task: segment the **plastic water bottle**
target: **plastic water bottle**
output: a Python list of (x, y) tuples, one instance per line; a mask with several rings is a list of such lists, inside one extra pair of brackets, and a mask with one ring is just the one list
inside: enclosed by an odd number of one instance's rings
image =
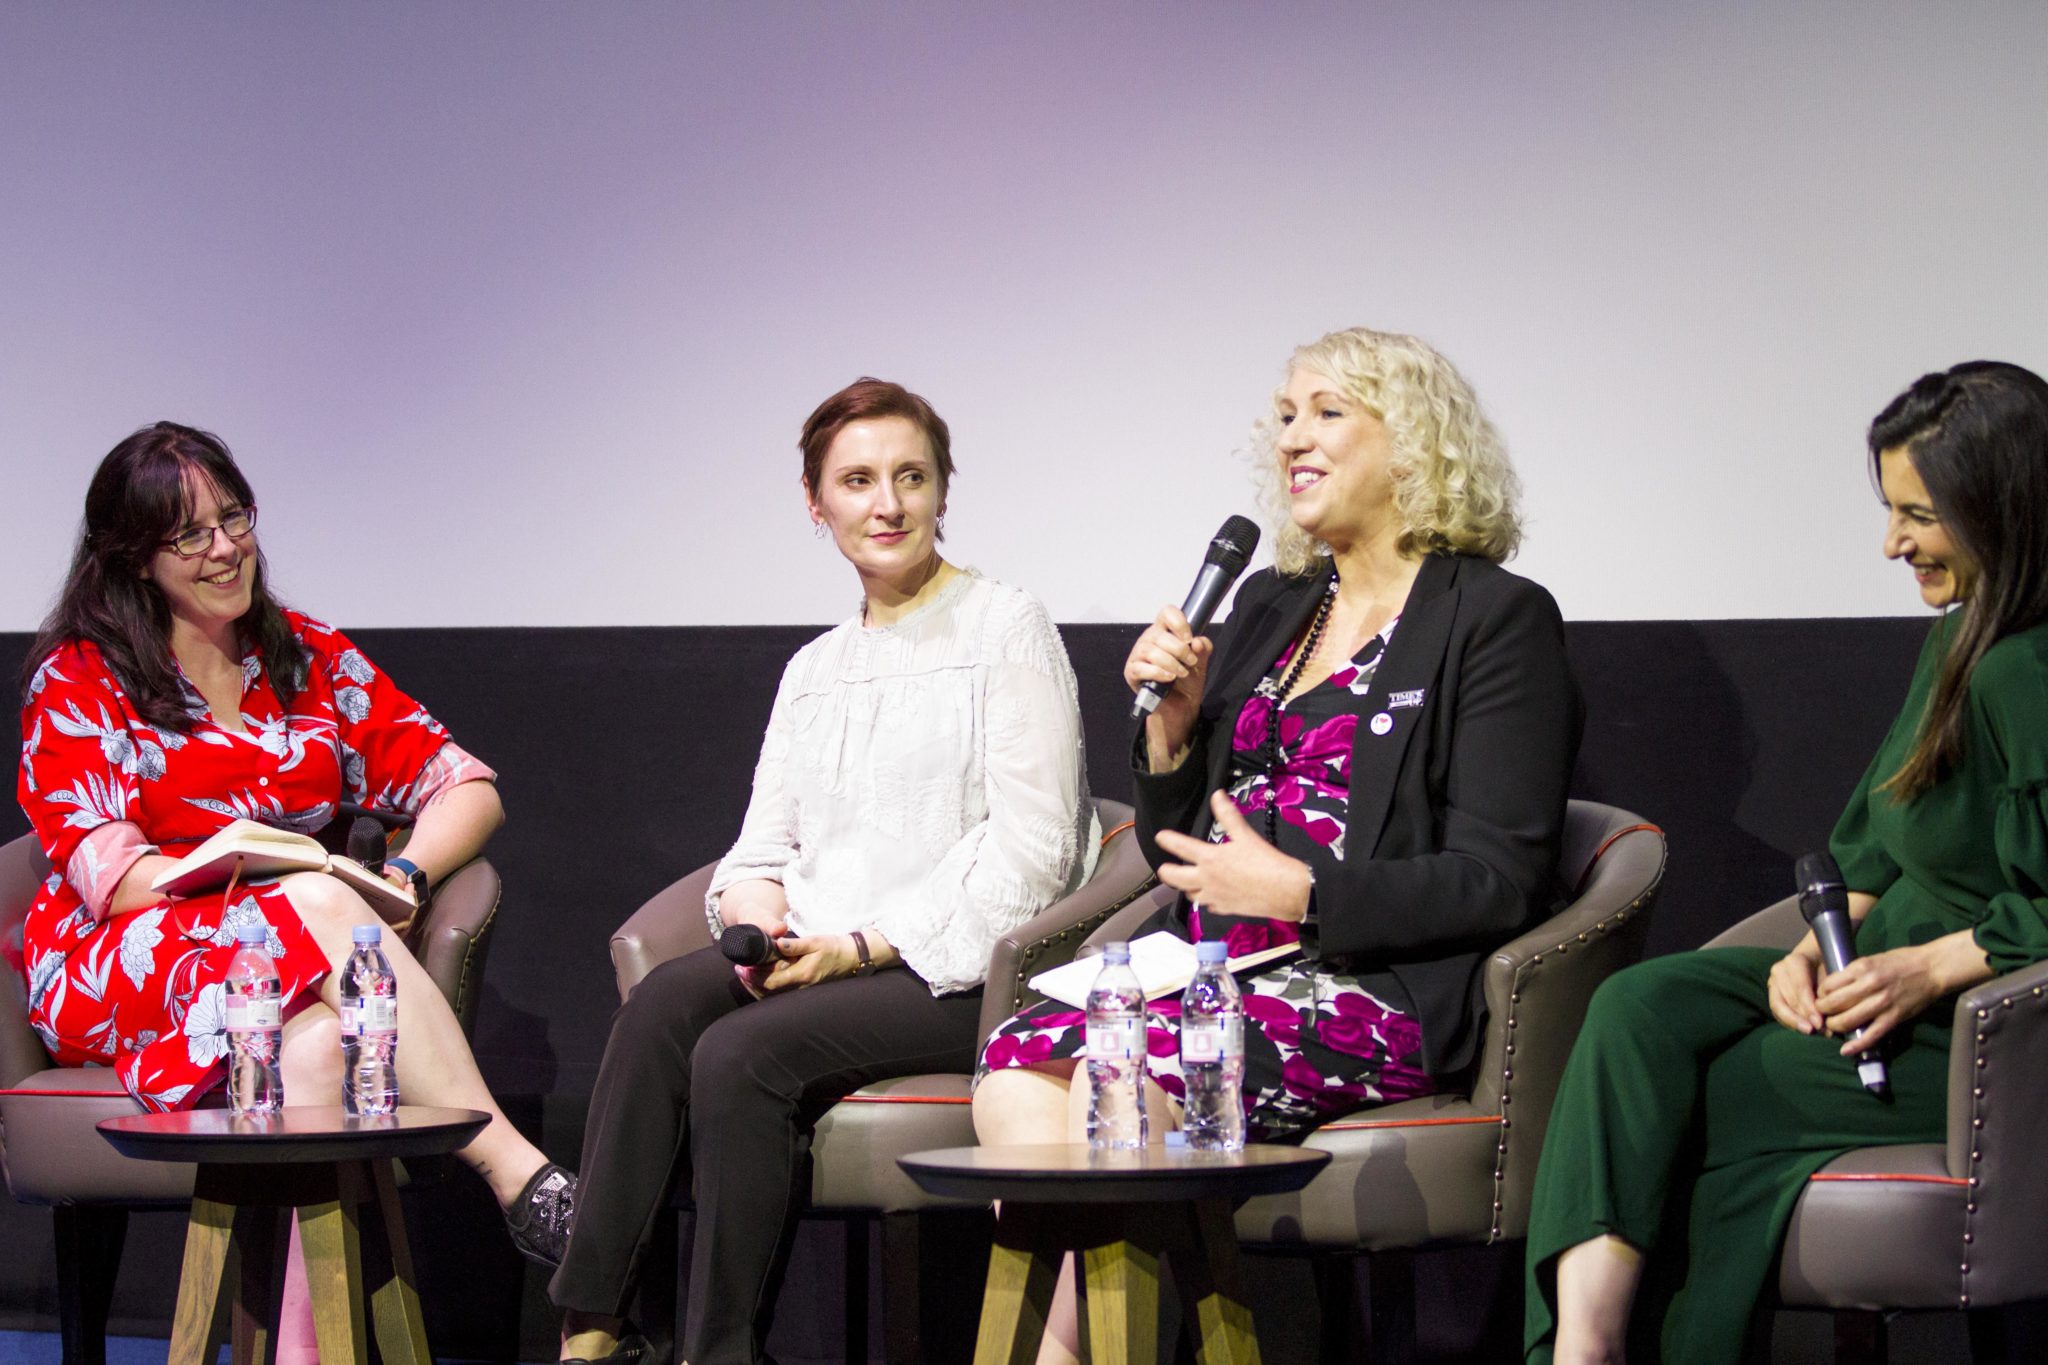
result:
[(397, 1005), (395, 976), (381, 948), (381, 925), (356, 925), (352, 931), (353, 951), (342, 972), (340, 984), (342, 1041), (344, 1053), (343, 1105), (351, 1116), (387, 1115), (395, 1111), (399, 1102), (395, 1063), (397, 1040)]
[(1147, 1143), (1148, 1125), (1143, 1101), (1147, 1033), (1144, 995), (1132, 967), (1129, 943), (1110, 943), (1103, 950), (1103, 966), (1087, 997), (1086, 1047), (1089, 1094), (1086, 1126), (1089, 1145), (1095, 1149), (1140, 1149)]
[(1198, 970), (1182, 996), (1180, 1050), (1185, 1089), (1183, 1123), (1187, 1145), (1191, 1150), (1237, 1152), (1245, 1146), (1245, 1117), (1242, 1102), (1244, 1063), (1244, 1022), (1240, 989), (1226, 966), (1227, 946), (1219, 940), (1197, 943)]
[(282, 1030), (282, 987), (266, 945), (268, 926), (260, 922), (241, 926), (224, 987), (229, 1066), (228, 1095), (231, 1110), (237, 1114), (274, 1113), (283, 1106), (283, 1086), (280, 1069)]

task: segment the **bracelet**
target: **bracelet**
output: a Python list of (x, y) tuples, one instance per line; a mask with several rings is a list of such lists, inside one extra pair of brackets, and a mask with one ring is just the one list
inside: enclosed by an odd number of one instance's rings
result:
[(401, 856), (386, 857), (385, 868), (397, 868), (405, 877), (415, 896), (416, 905), (423, 909), (431, 899), (431, 890), (427, 876), (414, 862)]
[(854, 972), (856, 976), (871, 976), (877, 968), (864, 933), (858, 929), (850, 933), (858, 958), (858, 962)]

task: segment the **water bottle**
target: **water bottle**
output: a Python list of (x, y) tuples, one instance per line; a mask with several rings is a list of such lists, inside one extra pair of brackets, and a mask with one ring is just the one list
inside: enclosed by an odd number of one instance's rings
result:
[(1245, 1118), (1241, 1096), (1244, 1070), (1243, 1007), (1238, 986), (1226, 965), (1227, 947), (1222, 941), (1205, 941), (1196, 945), (1198, 969), (1181, 998), (1180, 1054), (1185, 1087), (1183, 1121), (1187, 1147), (1194, 1151), (1240, 1152), (1245, 1144)]
[(395, 1064), (397, 1037), (396, 981), (388, 960), (381, 950), (381, 925), (357, 925), (352, 932), (353, 950), (340, 979), (342, 1045), (344, 1052), (343, 1105), (350, 1116), (391, 1115), (399, 1101)]
[(224, 986), (229, 1068), (228, 1095), (231, 1110), (238, 1114), (274, 1113), (283, 1106), (283, 1086), (280, 1069), (282, 1030), (282, 986), (266, 946), (268, 926), (259, 922), (241, 925)]
[(1091, 1149), (1142, 1149), (1148, 1138), (1148, 1123), (1143, 1101), (1147, 1033), (1144, 995), (1132, 967), (1129, 943), (1110, 943), (1103, 950), (1103, 965), (1087, 997), (1086, 1047), (1089, 1090), (1086, 1129)]

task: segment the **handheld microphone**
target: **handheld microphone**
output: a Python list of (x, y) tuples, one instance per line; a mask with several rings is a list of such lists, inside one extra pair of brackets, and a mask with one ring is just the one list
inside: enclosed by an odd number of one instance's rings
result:
[(387, 847), (386, 835), (383, 825), (374, 816), (365, 814), (357, 817), (351, 824), (347, 838), (346, 855), (373, 874), (381, 875), (384, 869)]
[[(1241, 573), (1261, 538), (1257, 524), (1242, 515), (1233, 515), (1224, 522), (1210, 544), (1201, 569), (1181, 609), (1192, 631), (1198, 634), (1204, 630), (1226, 593)], [(1132, 711), (1132, 719), (1142, 719), (1154, 710), (1170, 689), (1169, 684), (1146, 682), (1138, 691)]]
[(722, 955), (735, 964), (748, 967), (761, 966), (777, 961), (781, 956), (773, 939), (758, 925), (743, 923), (726, 927), (720, 935), (719, 946)]
[[(1812, 929), (1821, 952), (1823, 963), (1829, 973), (1838, 972), (1857, 957), (1848, 910), (1848, 894), (1838, 865), (1828, 853), (1808, 853), (1797, 860), (1795, 871), (1801, 913)], [(1872, 1050), (1856, 1056), (1858, 1075), (1863, 1087), (1878, 1099), (1890, 1099), (1888, 1071), (1884, 1061)], [(1864, 1029), (1853, 1030), (1852, 1039), (1861, 1039)]]

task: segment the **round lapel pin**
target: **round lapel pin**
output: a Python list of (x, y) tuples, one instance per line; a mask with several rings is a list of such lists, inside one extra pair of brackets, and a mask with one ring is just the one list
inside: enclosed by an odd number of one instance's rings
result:
[(1393, 718), (1390, 713), (1383, 711), (1373, 716), (1369, 723), (1372, 733), (1377, 736), (1383, 736), (1390, 732), (1393, 726)]

